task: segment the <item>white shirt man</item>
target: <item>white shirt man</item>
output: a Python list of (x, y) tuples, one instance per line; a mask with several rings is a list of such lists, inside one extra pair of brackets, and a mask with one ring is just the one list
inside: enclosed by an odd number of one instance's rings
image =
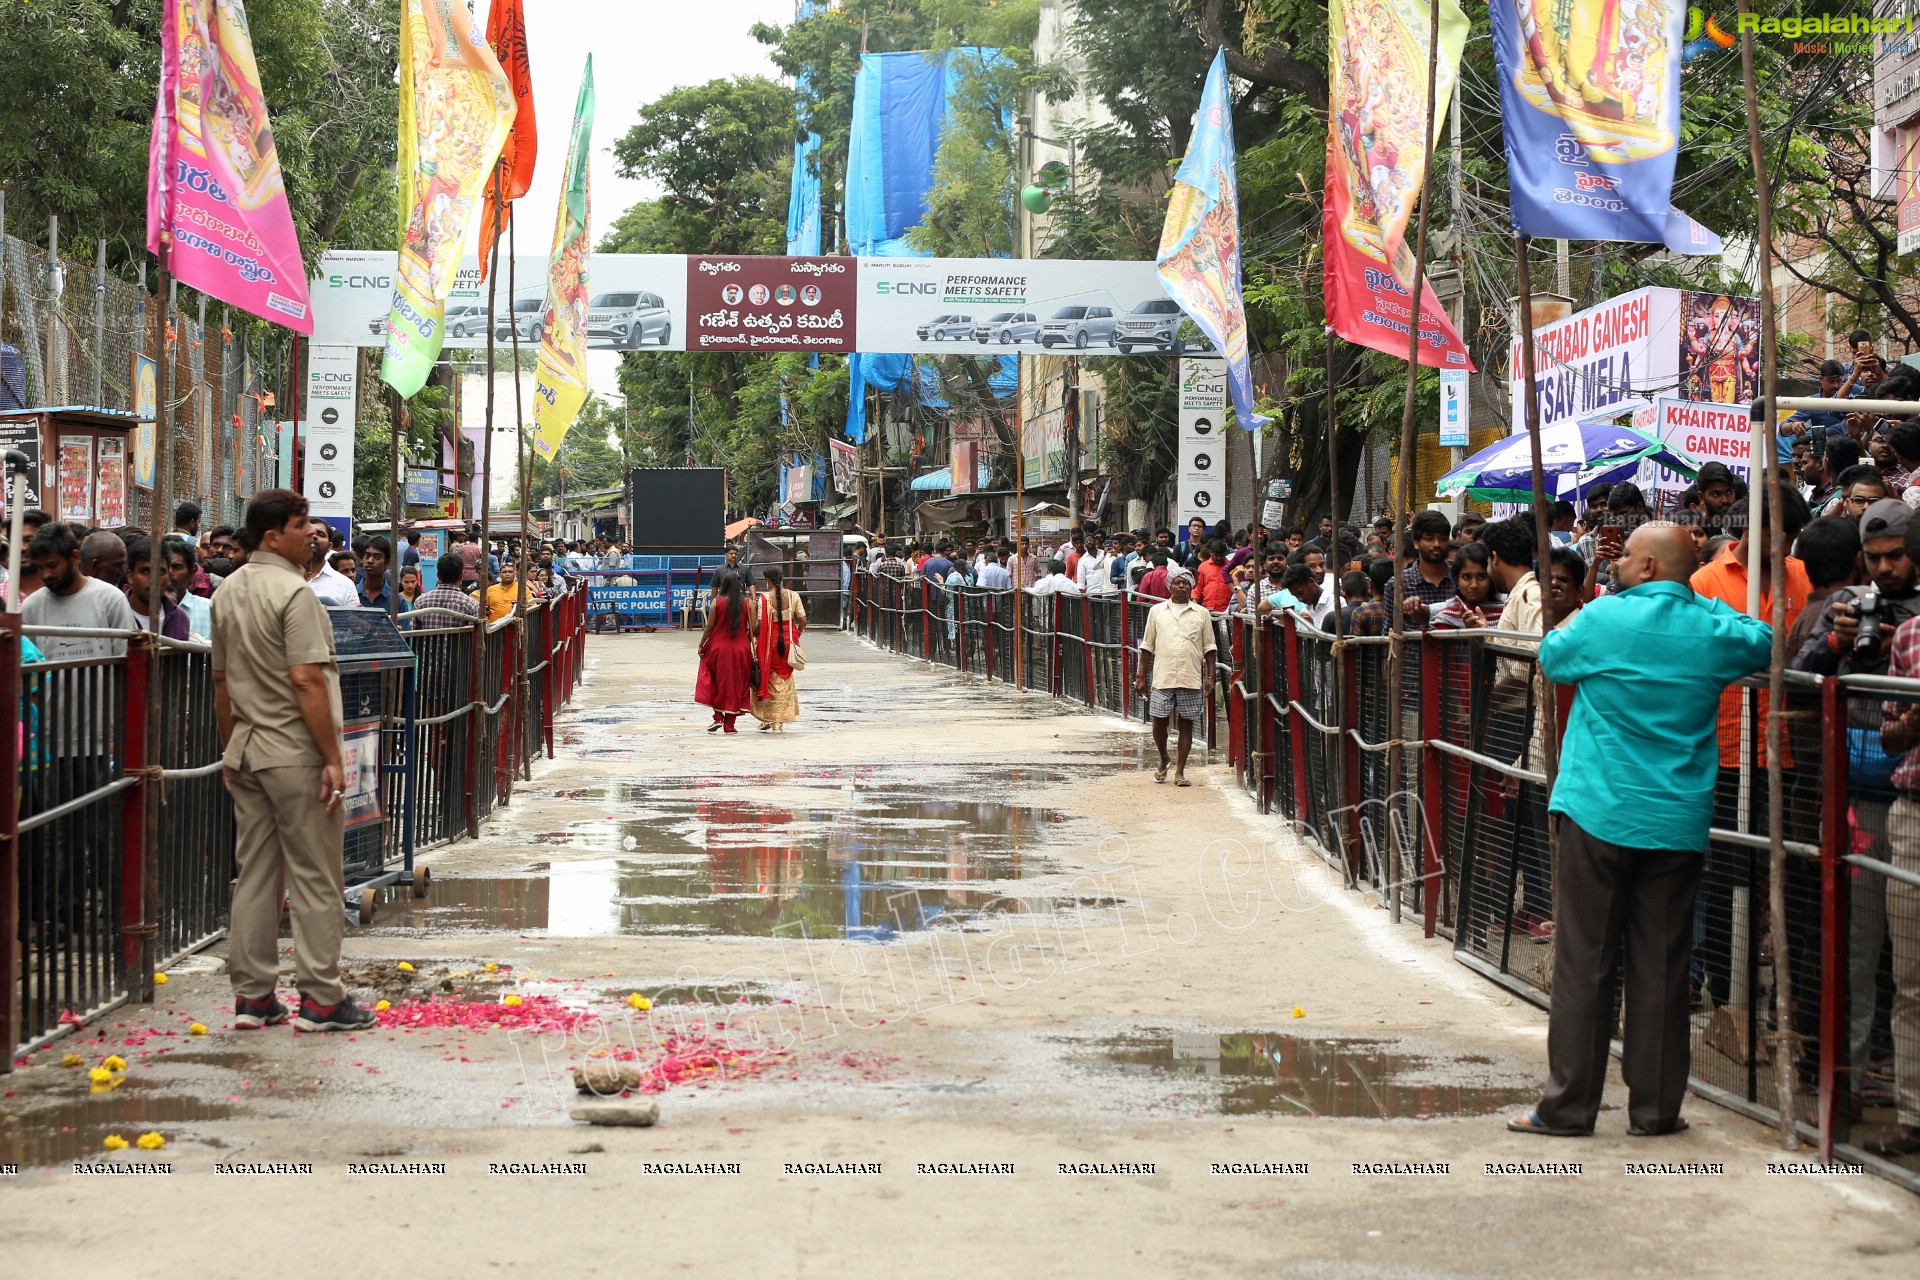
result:
[(1111, 579), (1113, 557), (1102, 548), (1096, 548), (1082, 555), (1076, 569), (1076, 584), (1081, 592), (1090, 595), (1102, 595), (1111, 593), (1114, 589)]
[(337, 571), (328, 563), (309, 580), (309, 585), (324, 606), (331, 608), (359, 608), (361, 604), (357, 588), (352, 580)]
[(1057, 567), (1061, 562), (1057, 560), (1049, 561), (1050, 572), (1029, 589), (1035, 595), (1065, 594), (1074, 595), (1081, 594), (1076, 583)]

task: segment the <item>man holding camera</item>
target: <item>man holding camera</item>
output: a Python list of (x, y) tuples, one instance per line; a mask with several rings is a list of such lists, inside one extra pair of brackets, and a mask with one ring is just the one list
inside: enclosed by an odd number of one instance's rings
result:
[[(1824, 676), (1888, 674), (1894, 636), (1901, 624), (1920, 614), (1920, 571), (1908, 549), (1908, 533), (1920, 533), (1912, 508), (1896, 498), (1873, 501), (1860, 520), (1862, 559), (1868, 583), (1835, 591), (1805, 644), (1789, 661), (1794, 669)], [(1849, 903), (1849, 1076), (1853, 1093), (1861, 1092), (1869, 1062), (1877, 993), (1876, 973), (1887, 934), (1887, 883), (1884, 876), (1860, 869), (1851, 880)], [(1898, 757), (1882, 749), (1882, 704), (1868, 697), (1848, 698), (1849, 801), (1860, 831), (1870, 840), (1863, 856), (1890, 863), (1889, 822)]]

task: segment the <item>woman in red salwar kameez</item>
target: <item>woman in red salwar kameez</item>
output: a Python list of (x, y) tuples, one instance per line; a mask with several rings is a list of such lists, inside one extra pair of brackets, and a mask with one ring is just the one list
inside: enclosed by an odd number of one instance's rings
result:
[(750, 675), (753, 631), (752, 611), (740, 575), (725, 572), (716, 580), (699, 649), (700, 661), (695, 694), (696, 702), (712, 708), (713, 720), (708, 730), (735, 733), (736, 718), (750, 709), (752, 693)]

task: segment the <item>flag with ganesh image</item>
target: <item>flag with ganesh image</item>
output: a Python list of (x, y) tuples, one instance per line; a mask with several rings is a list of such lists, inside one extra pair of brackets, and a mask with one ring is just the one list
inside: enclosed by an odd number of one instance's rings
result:
[(486, 280), (496, 241), (513, 214), (513, 202), (527, 194), (534, 171), (537, 148), (537, 128), (522, 0), (491, 0), (486, 37), (507, 78), (517, 105), (511, 129), (497, 161), (496, 174), (484, 184), (478, 255), (480, 280)]
[(547, 302), (536, 372), (532, 448), (549, 462), (554, 458), (586, 398), (591, 136), (595, 102), (592, 57), (588, 54), (577, 98), (548, 269)]
[[(1329, 119), (1323, 211), (1324, 299), (1328, 326), (1346, 341), (1404, 359), (1408, 355), (1415, 254), (1406, 242), (1407, 229), (1425, 186), (1430, 154), (1453, 92), (1468, 23), (1456, 0), (1441, 0), (1434, 107), (1429, 119), (1426, 95), (1427, 71), (1434, 33), (1428, 0), (1329, 0)], [(1466, 348), (1426, 280), (1420, 281), (1418, 364), (1440, 368), (1473, 369)]]
[(1670, 204), (1680, 136), (1680, 82), (1687, 8), (1684, 0), (1653, 0), (1568, 5), (1561, 0), (1489, 0), (1502, 110), (1502, 131), (1509, 168), (1510, 210), (1515, 231), (1534, 237), (1658, 243), (1681, 255), (1719, 254), (1721, 238)]
[(223, 302), (306, 335), (313, 331), (308, 285), (251, 42), (247, 16), (241, 0), (165, 0), (161, 7), (161, 71), (150, 145), (147, 202), (148, 245), (179, 281)]
[(465, 0), (402, 0), (399, 67), (399, 248), (380, 376), (403, 397), (411, 397), (423, 387), (442, 348), (445, 301), (454, 287), (469, 229), (515, 116), (513, 91), (496, 58), (472, 25)]
[(1211, 341), (1227, 363), (1229, 391), (1239, 425), (1254, 431), (1269, 420), (1255, 412), (1242, 284), (1236, 164), (1224, 47), (1217, 52), (1205, 82), (1188, 149), (1173, 183), (1157, 258), (1157, 271), (1165, 292)]

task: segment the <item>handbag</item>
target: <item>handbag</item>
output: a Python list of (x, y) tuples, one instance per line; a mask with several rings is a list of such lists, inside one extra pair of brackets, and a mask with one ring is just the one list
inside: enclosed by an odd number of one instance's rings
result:
[(797, 640), (788, 642), (788, 622), (785, 615), (786, 596), (783, 589), (779, 610), (776, 615), (778, 622), (778, 629), (776, 633), (776, 649), (787, 661), (791, 669), (797, 671), (805, 668), (806, 658)]

